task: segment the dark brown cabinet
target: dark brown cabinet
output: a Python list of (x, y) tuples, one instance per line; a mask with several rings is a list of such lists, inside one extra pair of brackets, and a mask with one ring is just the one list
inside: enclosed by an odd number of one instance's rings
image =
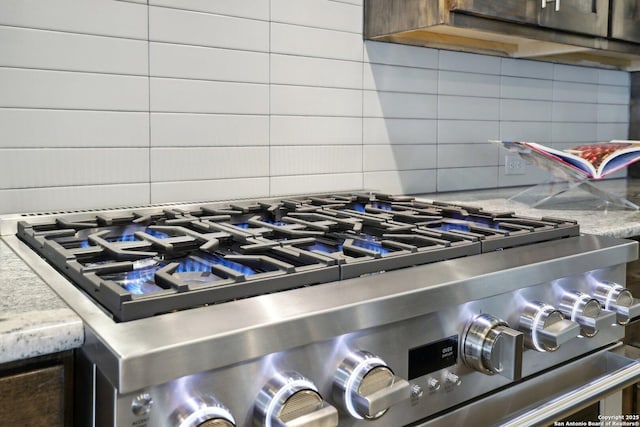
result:
[(458, 0), (448, 2), (451, 13), (466, 13), (506, 21), (533, 25), (560, 30), (605, 37), (607, 37), (609, 0), (555, 0), (551, 1), (531, 0), (510, 0), (500, 1), (478, 0)]
[[(640, 43), (640, 3), (636, 0), (611, 0), (611, 37), (617, 39)], [(640, 45), (638, 49), (640, 50)]]
[(33, 426), (63, 427), (72, 425), (71, 406), (72, 368), (70, 355), (57, 355), (55, 356), (14, 363), (0, 366), (0, 421), (0, 425), (28, 427)]
[(479, 0), (365, 0), (365, 13), (364, 32), (367, 39), (520, 58), (526, 58), (573, 64), (608, 67), (633, 71), (640, 69), (640, 2), (633, 0), (507, 0), (501, 1)]

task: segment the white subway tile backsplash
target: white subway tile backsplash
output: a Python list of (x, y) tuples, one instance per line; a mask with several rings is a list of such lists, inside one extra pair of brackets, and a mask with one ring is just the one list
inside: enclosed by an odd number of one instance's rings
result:
[(287, 145), (354, 145), (362, 144), (363, 119), (359, 117), (336, 117), (306, 116), (281, 116), (271, 115), (269, 131), (264, 134), (269, 138), (270, 146)]
[(490, 143), (476, 144), (438, 144), (437, 149), (437, 165), (438, 169), (445, 168), (474, 167), (475, 166), (494, 166), (498, 164), (498, 152), (500, 149), (496, 144)]
[(48, 1), (32, 0), (2, 0), (0, 4), (0, 25), (90, 34), (137, 39), (147, 39), (147, 5), (123, 2), (96, 0), (79, 1), (75, 0), (52, 0)]
[(553, 81), (549, 80), (505, 76), (501, 76), (500, 96), (503, 98), (507, 98), (529, 100), (553, 100)]
[(335, 30), (362, 34), (362, 7), (340, 2), (321, 0), (305, 0), (304, 5), (301, 7), (299, 0), (271, 0), (271, 21), (292, 24), (303, 26)]
[(552, 121), (553, 108), (554, 104), (550, 101), (524, 100), (516, 99), (501, 99), (500, 106), (500, 119), (503, 121)]
[(510, 76), (553, 80), (554, 64), (546, 62), (528, 60), (509, 58), (502, 58), (501, 67), (501, 74), (504, 76)]
[(338, 60), (287, 55), (271, 54), (270, 59), (270, 78), (272, 84), (296, 85), (341, 88), (362, 89), (362, 62)]
[(629, 139), (629, 127), (628, 123), (598, 123), (597, 128), (596, 141), (607, 141), (617, 139), (626, 140), (624, 139)]
[(275, 176), (270, 178), (270, 191), (272, 196), (276, 196), (330, 192), (353, 191), (363, 190), (362, 184), (363, 180), (362, 173), (331, 173), (333, 174), (309, 175), (287, 176)]
[(151, 42), (149, 46), (149, 74), (154, 77), (169, 77), (187, 79), (194, 79), (258, 83), (269, 83), (269, 53), (236, 50)]
[(270, 173), (271, 177), (286, 175), (305, 175), (362, 172), (362, 145), (337, 145), (335, 146), (275, 146), (270, 149)]
[(584, 67), (560, 64), (554, 64), (554, 80), (559, 81), (590, 83), (598, 83), (599, 77), (599, 73), (597, 68)]
[[(145, 182), (149, 179), (148, 156), (147, 148), (107, 148), (4, 149), (0, 149), (0, 188), (4, 189), (38, 187), (55, 187), (73, 185), (91, 185), (125, 183), (140, 183)], [(22, 173), (28, 164), (29, 174)]]
[(500, 77), (496, 75), (477, 74), (460, 72), (446, 71), (438, 71), (438, 94), (474, 96), (483, 97), (499, 97), (499, 91), (495, 90), (500, 86)]
[(187, 202), (210, 201), (233, 200), (262, 197), (269, 193), (269, 178), (264, 177), (256, 178), (223, 179), (215, 180), (193, 181), (163, 182), (151, 182), (151, 203)]
[(559, 143), (567, 142), (570, 143), (582, 143), (597, 142), (597, 123), (581, 123), (559, 122), (553, 122), (551, 126), (552, 128), (552, 141)]
[(364, 117), (406, 118), (423, 119), (436, 118), (438, 110), (438, 97), (434, 95), (406, 93), (386, 92), (379, 92), (364, 90), (363, 111)]
[(430, 169), (428, 170), (383, 171), (364, 172), (364, 189), (372, 191), (377, 191), (389, 194), (409, 194), (431, 193), (436, 191), (436, 169)]
[(594, 103), (598, 102), (598, 84), (576, 83), (553, 81), (553, 100), (556, 101), (583, 102), (587, 102)]
[(145, 205), (149, 203), (149, 191), (150, 183), (101, 185), (78, 185), (63, 187), (50, 187), (7, 189), (0, 189), (0, 214), (15, 213), (50, 212), (86, 209), (115, 208)]
[(468, 72), (472, 73), (495, 74), (500, 74), (501, 62), (501, 58), (492, 56), (473, 54), (462, 52), (444, 50), (439, 51), (439, 63), (438, 65), (440, 70), (447, 70)]
[(149, 6), (149, 40), (152, 41), (192, 45), (269, 52), (269, 22), (240, 18), (161, 7)]
[(150, 154), (150, 178), (152, 182), (193, 181), (234, 178), (260, 177), (269, 175), (269, 152), (268, 147), (162, 147), (160, 148), (152, 148)]
[(437, 69), (438, 65), (438, 50), (434, 49), (404, 45), (399, 45), (368, 40), (364, 42), (364, 61), (370, 63), (382, 64), (420, 68)]
[(270, 41), (272, 53), (286, 54), (356, 61), (362, 61), (362, 36), (359, 34), (342, 32), (338, 31), (284, 24), (274, 22), (270, 24), (271, 32)]
[(270, 12), (269, 7), (270, 0), (246, 0), (242, 1), (232, 0), (217, 0), (213, 1), (207, 0), (148, 0), (149, 5), (154, 6), (163, 6), (171, 8), (188, 10), (216, 14), (269, 21)]
[(364, 78), (363, 85), (364, 89), (383, 91), (392, 91), (414, 93), (422, 93), (433, 94), (437, 93), (438, 85), (438, 74), (436, 70), (406, 67), (401, 67), (378, 64), (370, 64), (364, 63)]
[(179, 112), (202, 113), (240, 114), (269, 114), (269, 86), (264, 84), (256, 84), (194, 80), (151, 78), (150, 83), (151, 98), (150, 96), (151, 112)]
[(66, 33), (61, 32), (12, 27), (0, 26), (0, 66), (11, 67), (37, 68), (54, 70), (143, 75), (148, 72), (147, 51), (147, 42), (140, 40)]
[[(0, 0), (0, 213), (49, 209), (88, 208), (168, 202), (222, 200), (368, 189), (408, 194), (534, 184), (547, 178), (547, 172), (527, 163), (525, 175), (504, 176), (504, 151), (489, 139), (531, 140), (565, 148), (584, 143), (629, 137), (630, 73), (362, 40), (363, 0), (137, 0), (133, 1), (69, 0)], [(18, 167), (28, 162), (36, 168)]]
[(597, 88), (597, 102), (603, 104), (619, 104), (623, 105), (628, 106), (630, 101), (630, 86), (621, 86), (599, 85)]
[(362, 94), (360, 90), (329, 88), (275, 85), (271, 85), (270, 94), (271, 107), (270, 114), (281, 115), (335, 116), (358, 117), (362, 117)]
[(431, 144), (437, 142), (437, 121), (433, 119), (403, 119), (381, 118), (364, 118), (362, 128), (364, 144)]
[(448, 120), (442, 119), (437, 122), (438, 144), (471, 143), (485, 143), (490, 140), (499, 139), (499, 121), (493, 121), (457, 120)]
[(150, 143), (152, 147), (193, 147), (197, 146), (210, 147), (222, 146), (229, 147), (252, 146), (264, 146), (269, 144), (269, 116), (239, 115), (192, 114), (174, 113), (150, 113)]
[[(499, 168), (498, 185), (501, 187), (526, 186), (539, 184), (549, 180), (551, 176), (549, 172), (525, 161), (525, 174), (521, 175), (505, 175), (504, 168)], [(512, 197), (522, 191), (522, 189), (514, 189), (512, 193), (507, 195), (507, 197)]]
[(497, 98), (487, 98), (458, 96), (440, 95), (438, 98), (438, 119), (444, 119), (477, 120), (499, 120), (500, 100)]
[(596, 122), (598, 119), (598, 108), (597, 104), (585, 103), (563, 102), (554, 102), (552, 109), (553, 111), (552, 116), (552, 120), (558, 122)]
[(29, 108), (92, 109), (105, 110), (138, 111), (148, 110), (149, 100), (149, 91), (147, 79), (143, 77), (107, 74), (95, 74), (74, 72), (48, 71), (26, 69), (0, 68), (0, 92), (2, 96), (0, 101), (3, 107)]
[(20, 109), (0, 108), (0, 148), (35, 148), (58, 147), (149, 147), (149, 115), (145, 112), (119, 112), (97, 111), (29, 109)]
[(611, 85), (626, 86), (630, 86), (630, 73), (625, 71), (612, 70), (602, 69), (598, 69), (598, 83), (601, 84)]
[(551, 123), (547, 122), (501, 121), (500, 124), (500, 135), (499, 139), (504, 140), (518, 140), (544, 143), (548, 143), (552, 141), (552, 128)]
[(439, 168), (437, 171), (437, 192), (450, 191), (454, 191), (497, 187), (498, 181), (498, 167), (471, 167), (467, 168), (455, 168), (445, 169)]
[(365, 172), (376, 171), (399, 171), (406, 170), (435, 169), (437, 165), (436, 162), (436, 145), (405, 145), (395, 144), (393, 145), (365, 145), (363, 155), (363, 168)]

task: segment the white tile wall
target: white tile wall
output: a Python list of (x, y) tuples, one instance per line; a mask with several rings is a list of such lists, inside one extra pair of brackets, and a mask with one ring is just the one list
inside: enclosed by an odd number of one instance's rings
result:
[(630, 79), (626, 72), (362, 41), (362, 0), (146, 0), (125, 1), (103, 0), (5, 0), (0, 2), (0, 213), (139, 205), (164, 202), (235, 199), (303, 193), (369, 189), (406, 194), (532, 184), (546, 179), (546, 172), (527, 164), (525, 175), (503, 175), (504, 153), (488, 139), (525, 139), (564, 147), (597, 140), (622, 139), (628, 136)]

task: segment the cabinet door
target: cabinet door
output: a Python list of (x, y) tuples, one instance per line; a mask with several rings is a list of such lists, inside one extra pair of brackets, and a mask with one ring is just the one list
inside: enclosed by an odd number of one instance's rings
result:
[(566, 31), (599, 36), (606, 37), (608, 33), (608, 22), (609, 0), (554, 0), (559, 2), (559, 10), (556, 10), (556, 2), (547, 2), (545, 8), (541, 8), (542, 0), (539, 5), (540, 9), (538, 24), (541, 26)]
[(454, 1), (448, 1), (450, 11), (460, 13), (465, 13), (514, 22), (536, 24), (538, 8), (540, 4), (538, 0), (505, 0), (501, 1), (489, 0), (456, 0)]
[(640, 43), (640, 2), (633, 0), (611, 0), (612, 4), (611, 11), (611, 30), (610, 37)]

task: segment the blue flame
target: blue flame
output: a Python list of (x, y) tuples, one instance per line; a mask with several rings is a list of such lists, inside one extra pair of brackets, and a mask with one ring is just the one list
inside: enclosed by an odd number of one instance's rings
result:
[(211, 265), (207, 264), (196, 259), (190, 258), (192, 257), (188, 257), (182, 260), (181, 260), (178, 267), (175, 271), (176, 273), (193, 272), (211, 272)]
[(437, 227), (434, 227), (434, 229), (442, 231), (457, 231), (470, 232), (470, 228), (468, 224), (459, 222), (454, 223), (450, 223), (446, 222)]
[(375, 201), (371, 203), (371, 205), (374, 209), (375, 208), (388, 211), (392, 211), (393, 209), (391, 204), (387, 203), (379, 202), (380, 201)]
[(365, 207), (365, 205), (361, 203), (353, 203), (352, 208), (354, 210), (359, 212), (364, 213), (366, 212)]
[(379, 243), (372, 240), (363, 240), (355, 239), (353, 242), (354, 246), (355, 246), (372, 251), (376, 253), (382, 254), (386, 254), (390, 252), (390, 250), (384, 247)]
[(155, 284), (154, 277), (158, 267), (152, 267), (150, 268), (140, 269), (128, 272), (126, 274), (124, 278), (120, 280), (116, 280), (116, 283), (120, 284), (126, 290), (135, 295), (142, 295), (160, 291), (163, 289)]
[(247, 223), (236, 223), (238, 224), (233, 224), (237, 227), (243, 229), (247, 229), (249, 228), (249, 224)]

